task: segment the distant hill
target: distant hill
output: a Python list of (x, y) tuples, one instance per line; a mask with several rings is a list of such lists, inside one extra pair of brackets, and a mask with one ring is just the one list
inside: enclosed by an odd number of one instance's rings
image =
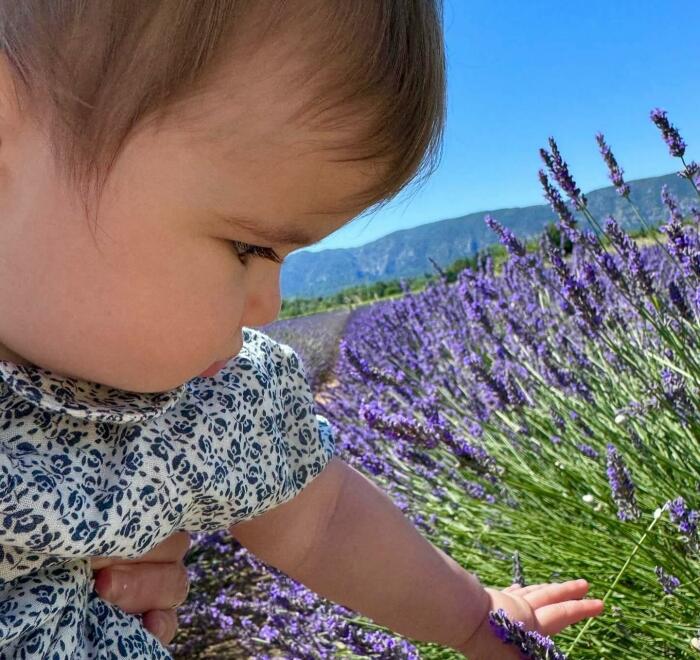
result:
[[(484, 211), (438, 221), (412, 228), (398, 231), (359, 247), (295, 253), (286, 258), (281, 274), (282, 298), (326, 296), (347, 287), (404, 277), (412, 277), (435, 272), (428, 258), (433, 258), (439, 265), (446, 266), (459, 258), (472, 255), (479, 249), (498, 240), (495, 234), (485, 226), (484, 217), (488, 212), (522, 239), (540, 233), (546, 224), (555, 221), (556, 217), (547, 204), (526, 207)], [(631, 198), (640, 210), (643, 218), (652, 224), (664, 222), (667, 216), (660, 197), (661, 186), (665, 184), (679, 200), (682, 208), (687, 213), (692, 206), (700, 206), (700, 201), (688, 181), (675, 174), (630, 181)], [(614, 188), (610, 186), (587, 193), (589, 209), (600, 222), (610, 213), (626, 228), (635, 229), (641, 227), (635, 214), (625, 200), (619, 197)], [(580, 214), (576, 216), (583, 225), (587, 223)]]

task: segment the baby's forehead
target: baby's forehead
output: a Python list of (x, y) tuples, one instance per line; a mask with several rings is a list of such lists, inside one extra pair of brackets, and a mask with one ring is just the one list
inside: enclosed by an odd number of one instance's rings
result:
[(268, 77), (250, 75), (239, 94), (224, 93), (220, 95), (214, 90), (206, 101), (197, 108), (200, 114), (197, 132), (186, 131), (182, 135), (187, 141), (187, 147), (201, 151), (228, 170), (233, 181), (244, 170), (258, 172), (261, 188), (273, 188), (284, 183), (281, 178), (286, 177), (307, 196), (309, 203), (304, 213), (315, 217), (359, 213), (374, 201), (372, 189), (379, 180), (386, 177), (386, 163), (378, 158), (357, 158), (356, 146), (364, 139), (366, 127), (360, 111), (356, 111), (358, 118), (353, 122), (355, 108), (337, 108), (337, 121), (327, 115), (325, 123), (303, 112), (312, 90), (300, 90), (287, 82), (283, 69)]
[(288, 244), (296, 248), (315, 243), (342, 226), (368, 208), (374, 202), (369, 198), (378, 177), (371, 162), (344, 161), (333, 159), (330, 152), (321, 150), (294, 152), (294, 145), (288, 146), (271, 144), (264, 148), (259, 145), (252, 152), (252, 158), (248, 159), (244, 153), (234, 152), (220, 170), (232, 183), (230, 212), (225, 215), (236, 225), (251, 231), (262, 244)]
[[(341, 121), (337, 127), (321, 127), (293, 115), (299, 104), (296, 99), (287, 106), (274, 78), (253, 77), (247, 87), (248, 95), (235, 96), (223, 103), (214, 92), (199, 109), (198, 130), (176, 133), (176, 139), (185, 141), (178, 149), (178, 154), (196, 153), (198, 158), (191, 160), (194, 177), (205, 176), (207, 185), (218, 192), (220, 214), (231, 221), (234, 226), (251, 232), (237, 236), (239, 240), (266, 245), (290, 245), (294, 249), (317, 242), (372, 205), (376, 182), (386, 176), (385, 165), (375, 159), (353, 159), (352, 145), (362, 138), (361, 129)], [(207, 168), (207, 174), (197, 173), (200, 168)], [(290, 89), (289, 98), (297, 92)]]

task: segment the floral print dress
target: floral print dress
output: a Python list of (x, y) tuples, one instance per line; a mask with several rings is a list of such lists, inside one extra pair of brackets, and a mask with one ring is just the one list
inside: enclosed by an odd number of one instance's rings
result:
[(142, 626), (140, 616), (128, 614), (97, 597), (88, 558), (92, 556), (140, 557), (177, 530), (217, 532), (295, 497), (323, 468), (333, 455), (334, 441), (329, 421), (314, 412), (314, 400), (296, 352), (255, 330), (244, 327), (242, 351), (213, 377), (197, 377), (173, 390), (156, 393), (136, 393), (62, 376), (34, 365), (26, 366), (0, 360), (0, 658), (68, 660), (115, 658), (172, 658), (166, 648)]

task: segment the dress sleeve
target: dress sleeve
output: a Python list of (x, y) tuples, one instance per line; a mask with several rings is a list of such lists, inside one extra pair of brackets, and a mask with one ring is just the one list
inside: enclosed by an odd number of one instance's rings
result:
[(246, 329), (244, 350), (214, 378), (199, 379), (192, 391), (194, 407), (202, 410), (202, 419), (191, 442), (204, 449), (191, 457), (198, 458), (197, 470), (201, 472), (201, 491), (194, 492), (182, 528), (191, 531), (214, 531), (260, 515), (266, 511), (295, 497), (320, 473), (334, 455), (335, 445), (332, 426), (327, 418), (317, 413), (313, 393), (307, 380), (302, 362), (292, 347), (277, 342), (259, 331)]
[(327, 418), (315, 412), (315, 404), (312, 390), (307, 380), (303, 364), (297, 353), (290, 347), (284, 344), (276, 345), (282, 355), (282, 373), (280, 383), (280, 391), (285, 410), (283, 423), (286, 427), (284, 435), (287, 458), (291, 472), (291, 482), (289, 490), (278, 503), (291, 499), (303, 489), (314, 477), (318, 475), (333, 456), (335, 448), (333, 430)]

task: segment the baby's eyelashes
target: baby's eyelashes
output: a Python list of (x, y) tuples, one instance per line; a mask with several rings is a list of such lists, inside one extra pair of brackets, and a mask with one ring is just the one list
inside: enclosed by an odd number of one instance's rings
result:
[(282, 263), (282, 260), (272, 248), (263, 247), (250, 244), (239, 241), (231, 241), (235, 248), (240, 251), (238, 254), (239, 258), (245, 263), (244, 259), (249, 256), (255, 256), (270, 260), (276, 263)]

